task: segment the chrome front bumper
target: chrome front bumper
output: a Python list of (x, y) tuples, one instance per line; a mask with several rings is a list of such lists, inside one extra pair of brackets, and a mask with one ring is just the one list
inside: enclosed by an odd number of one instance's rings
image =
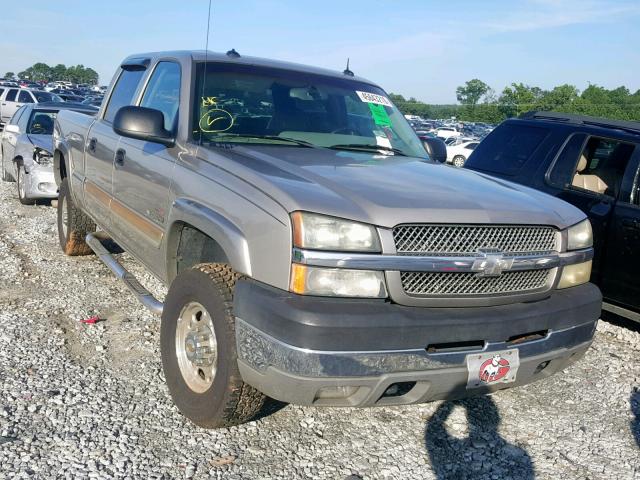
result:
[[(238, 318), (236, 324), (236, 335), (240, 370), (245, 381), (270, 396), (282, 401), (304, 405), (343, 406), (363, 406), (419, 403), (433, 400), (458, 398), (524, 384), (549, 376), (580, 358), (591, 343), (597, 322), (592, 321), (561, 330), (551, 331), (543, 338), (517, 344), (505, 342), (486, 343), (484, 348), (442, 353), (430, 353), (425, 349), (395, 350), (359, 352), (353, 351), (322, 351), (299, 348), (280, 341), (260, 331)], [(511, 384), (500, 384), (471, 391), (466, 390), (467, 376), (466, 355), (513, 349), (519, 349), (520, 364), (517, 381)], [(384, 396), (389, 386), (401, 383), (416, 384), (403, 396)], [(344, 388), (345, 396), (322, 394), (328, 390), (333, 391)]]

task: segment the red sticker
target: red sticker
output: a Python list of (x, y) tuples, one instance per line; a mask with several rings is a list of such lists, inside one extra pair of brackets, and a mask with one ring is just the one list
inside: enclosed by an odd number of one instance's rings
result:
[(480, 380), (486, 383), (493, 383), (502, 379), (507, 375), (511, 368), (508, 360), (502, 358), (500, 354), (495, 354), (492, 358), (488, 359), (480, 366), (479, 375)]

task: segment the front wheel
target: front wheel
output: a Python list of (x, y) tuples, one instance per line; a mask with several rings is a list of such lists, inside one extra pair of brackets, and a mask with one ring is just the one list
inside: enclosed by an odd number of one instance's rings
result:
[(464, 165), (466, 160), (464, 156), (458, 155), (453, 158), (453, 165), (458, 168), (462, 168)]
[(85, 241), (86, 234), (96, 231), (96, 225), (90, 218), (75, 205), (70, 195), (68, 179), (64, 178), (60, 184), (57, 208), (57, 221), (59, 240), (62, 249), (66, 255), (73, 256), (88, 255), (93, 253), (89, 246)]
[(243, 382), (238, 368), (235, 332), (235, 318), (232, 311), (234, 287), (239, 276), (226, 264), (202, 264), (180, 273), (172, 283), (165, 300), (161, 324), (161, 354), (164, 373), (169, 390), (175, 404), (183, 414), (197, 425), (207, 428), (227, 427), (241, 424), (250, 420), (258, 414), (264, 405), (267, 397), (256, 389)]
[(28, 195), (24, 177), (26, 174), (24, 166), (19, 165), (17, 168), (17, 183), (18, 197), (21, 204), (26, 205), (32, 205), (35, 203), (35, 199), (29, 197)]

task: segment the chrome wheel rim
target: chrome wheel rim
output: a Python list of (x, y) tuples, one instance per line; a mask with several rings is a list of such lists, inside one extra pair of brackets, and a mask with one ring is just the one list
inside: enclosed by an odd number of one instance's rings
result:
[(177, 321), (175, 340), (176, 355), (181, 374), (187, 386), (196, 393), (203, 393), (209, 389), (215, 377), (217, 365), (217, 343), (212, 318), (206, 309), (199, 302), (189, 302), (182, 310)]
[(464, 160), (460, 158), (458, 158), (454, 160), (454, 165), (459, 168), (461, 168), (464, 164)]
[(19, 168), (18, 171), (18, 182), (17, 180), (18, 185), (18, 189), (20, 198), (24, 199), (25, 197), (25, 189), (23, 179), (23, 173), (22, 168)]
[(63, 195), (59, 200), (59, 206), (57, 207), (61, 209), (61, 225), (63, 238), (67, 239), (68, 223), (68, 212), (66, 206), (66, 199)]

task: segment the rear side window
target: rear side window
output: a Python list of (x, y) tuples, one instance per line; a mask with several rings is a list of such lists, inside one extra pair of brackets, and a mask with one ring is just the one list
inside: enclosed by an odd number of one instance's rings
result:
[(133, 70), (123, 70), (115, 85), (108, 104), (104, 117), (104, 121), (112, 122), (118, 110), (124, 106), (131, 105), (139, 83), (145, 72), (145, 69), (135, 69)]
[(11, 89), (7, 94), (5, 101), (15, 102), (16, 100), (17, 95), (18, 91), (17, 89)]
[(18, 101), (21, 103), (34, 103), (33, 99), (29, 93), (28, 91), (23, 90), (19, 92)]
[(474, 151), (467, 164), (471, 168), (506, 175), (516, 175), (522, 167), (533, 155), (541, 144), (550, 133), (549, 129), (530, 125), (518, 125), (511, 123), (504, 123), (498, 127), (481, 142)]
[(22, 106), (16, 111), (12, 117), (9, 122), (10, 125), (17, 125), (23, 112), (24, 112), (27, 107), (26, 106)]

